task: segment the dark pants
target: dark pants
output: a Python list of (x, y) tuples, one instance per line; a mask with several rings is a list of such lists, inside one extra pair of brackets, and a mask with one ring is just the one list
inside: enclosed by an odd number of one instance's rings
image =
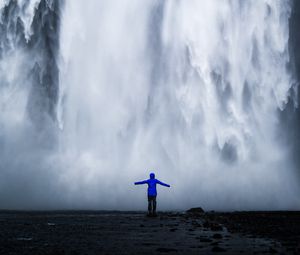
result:
[(148, 213), (151, 214), (156, 214), (156, 196), (149, 196), (148, 194)]

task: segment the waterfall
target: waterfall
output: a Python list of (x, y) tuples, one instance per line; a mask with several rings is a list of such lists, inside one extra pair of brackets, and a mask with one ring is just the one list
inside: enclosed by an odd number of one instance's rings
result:
[(51, 156), (56, 145), (56, 107), (58, 99), (58, 68), (59, 12), (59, 2), (50, 0), (20, 0), (16, 1), (10, 0), (0, 0), (0, 7), (0, 143), (0, 198), (1, 208), (45, 208), (53, 204), (57, 205), (59, 196), (54, 195), (62, 192), (57, 189), (57, 179), (56, 168), (51, 165)]
[[(13, 1), (6, 0), (0, 4), (1, 24), (0, 69), (0, 104), (1, 108), (0, 127), (0, 146), (6, 153), (0, 156), (4, 163), (0, 172), (1, 180), (12, 173), (11, 184), (20, 174), (22, 179), (34, 178), (34, 183), (29, 193), (35, 197), (34, 206), (46, 206), (43, 200), (51, 196), (51, 206), (70, 208), (132, 209), (143, 208), (144, 192), (131, 186), (135, 180), (144, 179), (151, 172), (172, 185), (172, 189), (159, 191), (160, 209), (178, 209), (199, 205), (209, 209), (294, 209), (299, 201), (299, 181), (296, 174), (296, 166), (292, 159), (292, 149), (287, 142), (288, 131), (281, 122), (281, 115), (293, 114), (286, 110), (289, 104), (294, 111), (298, 108), (297, 92), (298, 85), (293, 71), (289, 42), (290, 36), (289, 23), (293, 6), (290, 0), (239, 1), (235, 0), (186, 1), (130, 0), (78, 0), (52, 1), (47, 0)], [(4, 194), (12, 190), (19, 196), (21, 188), (6, 187)], [(18, 154), (14, 161), (10, 155), (16, 147)], [(37, 194), (45, 183), (49, 191)], [(42, 25), (39, 19), (48, 21)]]

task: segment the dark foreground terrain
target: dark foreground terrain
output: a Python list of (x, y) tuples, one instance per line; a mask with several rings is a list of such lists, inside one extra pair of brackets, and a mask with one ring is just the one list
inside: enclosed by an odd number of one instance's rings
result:
[(66, 211), (46, 212), (26, 212), (0, 211), (0, 254), (47, 254), (57, 255), (70, 254), (74, 255), (79, 254), (213, 254), (217, 253), (230, 254), (300, 254), (300, 212), (248, 212), (218, 213), (212, 212), (204, 213), (197, 209), (182, 213), (161, 213), (155, 218), (148, 218), (141, 212)]

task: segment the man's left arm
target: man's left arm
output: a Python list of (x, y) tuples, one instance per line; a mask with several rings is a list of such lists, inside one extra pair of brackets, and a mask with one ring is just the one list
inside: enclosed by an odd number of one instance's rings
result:
[(148, 183), (147, 182), (147, 180), (145, 180), (143, 181), (135, 182), (134, 185), (139, 185)]

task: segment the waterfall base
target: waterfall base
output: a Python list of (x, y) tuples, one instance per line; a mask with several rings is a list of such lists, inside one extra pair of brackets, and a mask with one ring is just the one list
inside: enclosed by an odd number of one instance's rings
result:
[[(212, 212), (196, 216), (179, 213), (160, 213), (158, 218), (147, 218), (144, 213), (138, 212), (80, 211), (38, 212), (13, 212), (1, 211), (0, 252), (4, 254), (124, 254), (213, 254), (217, 252), (226, 252), (232, 254), (271, 254), (275, 253), (286, 254), (298, 254), (300, 250), (299, 244), (300, 228), (300, 212), (270, 212), (216, 213)], [(22, 231), (17, 227), (22, 224)]]

